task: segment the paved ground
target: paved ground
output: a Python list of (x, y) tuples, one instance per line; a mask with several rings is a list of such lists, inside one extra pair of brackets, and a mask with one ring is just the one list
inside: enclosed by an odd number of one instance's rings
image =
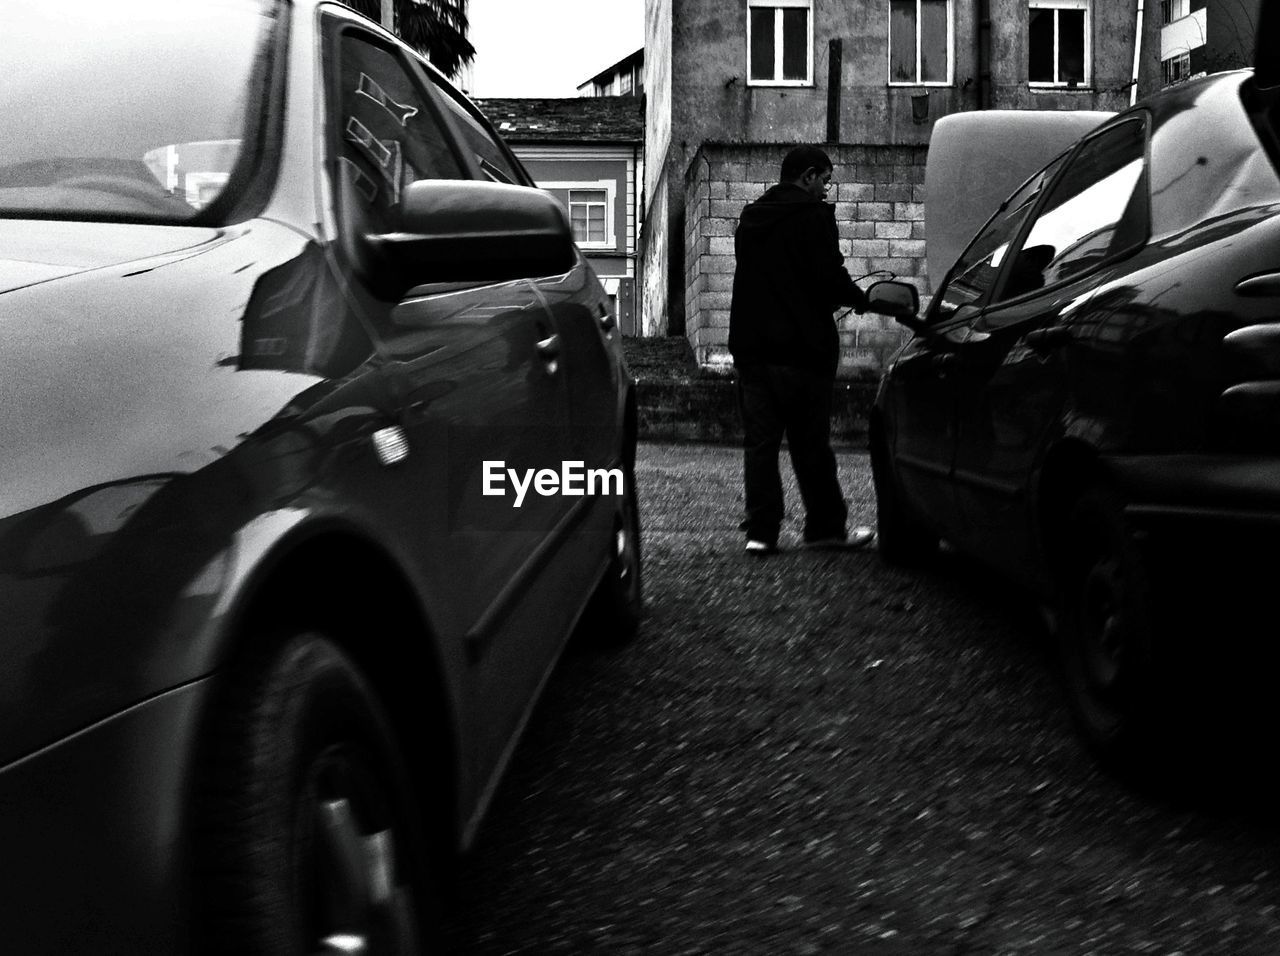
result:
[[(448, 937), (458, 953), (857, 954), (1280, 954), (1280, 830), (1269, 811), (1172, 801), (1167, 794), (1139, 794), (1098, 771), (1073, 736), (1036, 615), (1005, 587), (953, 558), (921, 573), (890, 570), (872, 553), (787, 553), (760, 562), (740, 554), (738, 452), (727, 448), (645, 445), (638, 470), (645, 521), (649, 612), (639, 642), (618, 653), (571, 653), (556, 674), (461, 876)], [(872, 523), (874, 511), (866, 456), (847, 452), (840, 463), (856, 520)]]

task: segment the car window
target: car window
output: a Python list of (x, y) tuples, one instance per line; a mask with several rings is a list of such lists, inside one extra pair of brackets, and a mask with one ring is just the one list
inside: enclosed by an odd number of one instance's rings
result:
[(1082, 143), (1040, 207), (1010, 267), (999, 298), (1005, 300), (1065, 281), (1101, 262), (1144, 241), (1147, 231), (1147, 214), (1142, 176), (1145, 160), (1145, 134), (1143, 121), (1134, 119), (1109, 129)]
[(484, 174), (493, 181), (526, 186), (527, 182), (515, 162), (487, 127), (481, 117), (447, 87), (440, 87), (440, 99), (452, 117), (459, 135), (466, 146), (472, 151), (479, 166)]
[(1009, 247), (1044, 185), (1052, 179), (1062, 162), (1060, 157), (1025, 182), (1007, 201), (971, 243), (953, 267), (945, 284), (938, 294), (939, 303), (934, 313), (934, 321), (945, 321), (963, 307), (979, 302), (995, 284)]
[(1182, 110), (1165, 119), (1152, 133), (1151, 168), (1152, 236), (1166, 237), (1237, 210), (1280, 201), (1280, 183), (1240, 99), (1240, 83), (1225, 80), (1204, 87), (1192, 109)]
[(419, 178), (465, 179), (463, 168), (435, 114), (396, 52), (372, 41), (366, 34), (349, 30), (341, 33), (338, 107), (333, 118), (338, 128), (340, 174), (345, 197), (366, 216), (366, 228), (393, 229), (403, 188)]

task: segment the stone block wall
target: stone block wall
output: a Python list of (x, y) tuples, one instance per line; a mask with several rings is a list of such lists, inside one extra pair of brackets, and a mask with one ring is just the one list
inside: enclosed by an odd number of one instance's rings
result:
[[(699, 365), (709, 369), (728, 368), (732, 361), (726, 348), (734, 266), (733, 234), (743, 207), (777, 182), (781, 160), (791, 145), (739, 144), (703, 144), (685, 177), (685, 281), (686, 333)], [(833, 186), (827, 197), (834, 200), (842, 250), (848, 270), (855, 278), (883, 270), (919, 288), (923, 308), (927, 301), (924, 228), (924, 181), (926, 146), (840, 145), (824, 147), (833, 161)], [(841, 378), (876, 377), (910, 332), (885, 316), (849, 314), (838, 320), (842, 347)], [(865, 288), (881, 276), (869, 275), (858, 283)]]

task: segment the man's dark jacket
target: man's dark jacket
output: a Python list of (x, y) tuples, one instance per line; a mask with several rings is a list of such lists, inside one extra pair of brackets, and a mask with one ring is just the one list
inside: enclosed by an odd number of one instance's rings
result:
[(832, 314), (839, 305), (865, 306), (865, 296), (846, 271), (840, 251), (833, 207), (792, 183), (779, 183), (744, 208), (735, 235), (736, 266), (730, 316), (729, 349), (737, 366), (768, 364), (803, 368), (834, 377), (839, 361), (839, 337)]

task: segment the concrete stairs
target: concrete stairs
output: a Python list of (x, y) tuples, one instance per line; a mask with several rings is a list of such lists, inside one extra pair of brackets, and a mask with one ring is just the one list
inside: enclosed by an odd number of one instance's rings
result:
[[(695, 364), (691, 347), (683, 337), (642, 338), (625, 337), (623, 343), (630, 373), (637, 384), (639, 438), (644, 440), (687, 441), (740, 444), (741, 436), (735, 381), (732, 376), (703, 371)], [(832, 444), (861, 448), (866, 447), (869, 412), (874, 401), (876, 382), (872, 380), (837, 381), (833, 397)]]

